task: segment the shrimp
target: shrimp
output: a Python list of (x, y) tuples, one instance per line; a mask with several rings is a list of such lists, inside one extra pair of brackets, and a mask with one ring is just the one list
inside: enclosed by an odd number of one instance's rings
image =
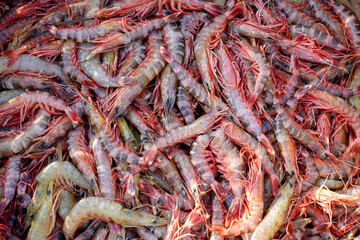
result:
[(227, 49), (223, 46), (220, 46), (218, 52), (218, 56), (220, 60), (218, 65), (222, 76), (222, 81), (226, 86), (222, 91), (224, 95), (227, 99), (234, 110), (236, 116), (240, 119), (243, 124), (245, 128), (250, 134), (258, 139), (264, 146), (271, 155), (276, 154), (270, 142), (267, 138), (262, 132), (262, 129), (260, 120), (256, 118), (250, 107), (246, 103), (245, 97), (242, 97), (237, 88), (237, 82), (236, 71), (232, 65), (232, 61), (231, 56)]
[(15, 157), (10, 157), (7, 164), (6, 165), (5, 184), (4, 189), (4, 198), (1, 200), (0, 205), (0, 213), (4, 213), (3, 212), (7, 206), (12, 200), (14, 197), (18, 180), (19, 180), (21, 168), (21, 157), (17, 156), (13, 156)]
[(28, 73), (23, 72), (25, 73), (17, 72), (19, 73), (8, 74), (1, 78), (0, 81), (0, 86), (5, 89), (18, 89), (23, 88), (23, 89), (27, 88), (34, 89), (43, 89), (53, 87), (57, 87), (58, 85), (57, 83), (49, 79), (52, 77), (50, 76), (40, 74)]
[(0, 139), (0, 159), (6, 157), (12, 156), (21, 152), (32, 144), (34, 138), (44, 131), (45, 131), (48, 126), (48, 121), (51, 115), (45, 111), (40, 110), (31, 124), (19, 134), (14, 136)]
[[(79, 83), (81, 84), (85, 83), (89, 88), (94, 90), (96, 93), (100, 93), (101, 88), (97, 87), (97, 86), (92, 79), (91, 79), (80, 70), (80, 66), (77, 62), (76, 55), (75, 43), (71, 41), (65, 41), (62, 47), (62, 55), (63, 69), (66, 74), (70, 77), (75, 80)], [(100, 71), (99, 74), (101, 73)]]
[(275, 119), (276, 123), (276, 128), (275, 132), (278, 143), (280, 150), (281, 155), (284, 161), (285, 168), (286, 170), (289, 174), (298, 176), (298, 172), (296, 168), (296, 165), (295, 146), (289, 134), (289, 133), (284, 127), (280, 121), (278, 115)]
[(121, 19), (113, 19), (103, 22), (98, 25), (85, 27), (71, 28), (67, 28), (59, 29), (52, 25), (50, 25), (43, 21), (42, 23), (49, 31), (52, 34), (59, 39), (70, 40), (82, 43), (85, 42), (90, 42), (95, 39), (103, 37), (107, 35), (112, 32), (118, 31), (122, 31), (124, 30), (123, 26), (127, 20), (123, 18)]
[[(80, 66), (83, 72), (99, 85), (106, 88), (111, 87), (122, 87), (132, 85), (136, 83), (136, 79), (133, 77), (123, 77), (125, 76), (114, 77), (110, 76), (102, 67), (100, 64), (99, 59), (95, 58), (90, 59), (85, 61), (80, 61)], [(89, 44), (82, 44), (81, 48), (78, 52), (79, 59), (83, 59), (89, 51), (89, 47), (93, 46)], [(76, 63), (72, 59), (73, 65)], [(71, 71), (69, 68), (67, 71)], [(82, 79), (85, 80), (87, 79)]]
[(235, 35), (253, 38), (257, 38), (265, 40), (271, 40), (277, 38), (281, 39), (282, 37), (281, 35), (277, 34), (274, 32), (269, 31), (267, 27), (266, 29), (265, 26), (258, 25), (257, 23), (248, 21), (242, 21), (238, 19), (234, 19), (229, 22), (228, 27)]
[(196, 174), (190, 158), (180, 147), (175, 146), (172, 150), (171, 155), (173, 160), (177, 165), (179, 169), (184, 180), (185, 184), (190, 191), (191, 194), (196, 197), (197, 195), (198, 186)]
[(310, 89), (306, 94), (309, 98), (309, 100), (315, 103), (317, 107), (325, 109), (332, 109), (332, 111), (336, 112), (345, 118), (349, 124), (354, 130), (357, 137), (360, 137), (360, 112), (354, 107), (345, 100), (330, 94), (324, 91), (319, 90), (315, 89)]
[(27, 238), (28, 240), (45, 239), (49, 236), (53, 229), (55, 224), (52, 210), (53, 200), (53, 181), (50, 181), (47, 185), (46, 196), (45, 194), (44, 200), (41, 204), (36, 212), (35, 216), (31, 223), (31, 227), (28, 233)]
[[(153, 166), (157, 167), (163, 172), (164, 176), (172, 185), (177, 192), (182, 196), (186, 198), (186, 189), (182, 183), (182, 182), (181, 178), (176, 169), (174, 165), (170, 162), (168, 158), (166, 157), (161, 153), (157, 153), (157, 159)], [(144, 146), (144, 150), (147, 151), (151, 146), (151, 144), (145, 144)]]
[(219, 110), (213, 110), (197, 119), (191, 124), (173, 129), (168, 132), (163, 136), (159, 138), (154, 142), (150, 148), (145, 154), (144, 159), (148, 164), (152, 163), (158, 150), (181, 142), (185, 139), (193, 138), (194, 137), (209, 130), (215, 122), (222, 118), (226, 111), (226, 110), (223, 109)]
[(212, 139), (210, 143), (210, 147), (216, 155), (216, 162), (222, 166), (222, 171), (225, 177), (229, 182), (230, 187), (235, 197), (232, 201), (231, 205), (228, 210), (227, 218), (225, 223), (232, 222), (233, 218), (238, 215), (242, 201), (242, 196), (244, 191), (244, 187), (242, 182), (245, 178), (245, 163), (243, 158), (236, 147), (225, 134), (221, 129), (212, 132), (211, 135)]
[(270, 176), (271, 188), (274, 196), (277, 194), (278, 188), (280, 184), (280, 180), (276, 174), (272, 163), (263, 145), (259, 143), (256, 139), (239, 127), (233, 123), (227, 120), (223, 119), (221, 123), (221, 128), (231, 141), (240, 146), (243, 146), (256, 155), (257, 158), (260, 159), (267, 174)]
[(113, 49), (122, 45), (128, 44), (135, 40), (142, 39), (149, 35), (152, 32), (158, 29), (171, 20), (178, 16), (180, 14), (173, 14), (168, 16), (143, 23), (135, 26), (133, 30), (125, 33), (116, 33), (104, 38), (103, 40), (99, 41), (100, 43), (92, 50), (86, 55), (85, 60), (88, 60), (95, 55), (102, 52)]
[(315, 163), (316, 163), (314, 160), (315, 158), (309, 155), (307, 151), (304, 148), (301, 152), (305, 159), (306, 171), (306, 176), (307, 176), (304, 182), (302, 183), (301, 184), (301, 192), (305, 192), (306, 191), (314, 185), (319, 176), (319, 174), (317, 168), (317, 164), (315, 167)]
[(212, 98), (210, 98), (205, 88), (193, 78), (191, 74), (183, 67), (182, 67), (180, 63), (177, 62), (165, 48), (160, 48), (160, 53), (169, 64), (172, 69), (176, 74), (184, 88), (197, 100), (207, 106), (212, 107), (213, 103)]
[[(58, 139), (65, 136), (68, 132), (74, 128), (74, 126), (72, 120), (67, 116), (65, 115), (61, 117), (60, 118), (52, 128), (44, 135), (33, 140), (38, 141), (29, 148), (28, 151), (29, 152), (38, 148), (45, 148), (49, 147), (55, 143)], [(82, 110), (78, 107), (82, 103), (77, 103), (71, 106), (77, 114), (81, 117), (83, 114)]]
[(105, 119), (100, 111), (92, 101), (91, 98), (85, 99), (83, 96), (82, 98), (84, 106), (84, 110), (89, 119), (90, 123), (97, 135), (104, 148), (108, 153), (110, 157), (114, 158), (115, 160), (122, 161), (137, 165), (138, 164), (142, 164), (143, 162), (136, 154), (124, 148), (123, 144), (116, 138), (108, 123)]
[(300, 81), (299, 65), (298, 67), (299, 63), (298, 60), (297, 55), (291, 55), (291, 65), (292, 75), (290, 79), (288, 80), (284, 95), (280, 101), (281, 106), (282, 105), (288, 101), (294, 94), (300, 82), (299, 79)]
[(360, 33), (359, 28), (360, 30), (360, 25), (359, 21), (352, 12), (342, 5), (342, 4), (334, 2), (335, 1), (330, 1), (330, 4), (335, 13), (340, 17), (340, 19), (345, 26), (349, 31), (350, 34), (353, 47), (358, 48), (360, 45)]
[(288, 21), (297, 25), (302, 25), (307, 27), (311, 27), (317, 24), (314, 19), (313, 19), (304, 13), (300, 12), (302, 11), (297, 10), (296, 5), (291, 3), (286, 0), (275, 0), (276, 5), (278, 9), (285, 13), (286, 16)]
[(338, 39), (341, 43), (346, 44), (346, 39), (343, 28), (342, 27), (339, 21), (329, 12), (325, 10), (323, 4), (321, 3), (317, 0), (309, 0), (308, 3), (312, 9), (315, 14), (315, 17), (321, 21), (323, 23), (330, 29), (333, 34), (334, 37)]
[(90, 153), (86, 143), (85, 136), (85, 130), (84, 126), (80, 125), (70, 132), (68, 133), (69, 137), (67, 141), (69, 151), (69, 155), (78, 168), (82, 173), (86, 179), (88, 183), (92, 186), (98, 196), (99, 195), (99, 191), (96, 179), (96, 176), (93, 165), (94, 165), (94, 160)]
[(92, 148), (94, 155), (94, 156), (96, 163), (97, 170), (99, 181), (99, 185), (102, 198), (103, 197), (111, 199), (115, 198), (115, 182), (113, 181), (112, 174), (111, 165), (112, 161), (108, 154), (107, 153), (103, 148), (98, 138), (94, 137), (92, 144)]
[(68, 78), (59, 65), (57, 65), (53, 63), (49, 63), (42, 59), (28, 54), (21, 54), (17, 59), (13, 65), (8, 68), (5, 66), (9, 63), (10, 59), (6, 57), (0, 57), (0, 73), (20, 71), (27, 72), (39, 73), (39, 72), (50, 75), (55, 75), (59, 77), (65, 82), (69, 82)]
[(280, 228), (283, 224), (288, 212), (292, 196), (294, 192), (295, 186), (295, 178), (291, 177), (279, 190), (279, 192), (269, 209), (267, 213), (262, 220), (257, 226), (254, 231), (251, 237), (252, 240), (263, 240), (267, 239), (269, 240), (273, 238), (276, 233)]
[(264, 193), (263, 189), (264, 185), (264, 173), (260, 162), (252, 164), (250, 177), (251, 185), (247, 187), (246, 192), (246, 197), (248, 201), (248, 211), (244, 213), (242, 217), (238, 219), (234, 219), (228, 228), (221, 227), (217, 226), (211, 226), (210, 229), (222, 235), (237, 236), (241, 234), (250, 232), (256, 229), (256, 228), (261, 221), (262, 220), (264, 203), (263, 195)]
[(211, 94), (215, 94), (214, 75), (211, 64), (211, 59), (209, 49), (212, 42), (212, 38), (217, 34), (219, 34), (224, 31), (229, 20), (233, 18), (240, 13), (243, 9), (239, 4), (230, 10), (224, 13), (216, 18), (209, 24), (205, 27), (203, 27), (196, 37), (194, 47), (194, 55), (196, 60), (196, 64), (201, 76), (205, 89)]
[(146, 55), (146, 46), (140, 41), (136, 41), (132, 43), (131, 43), (127, 50), (132, 51), (131, 56), (126, 60), (122, 64), (120, 68), (117, 76), (125, 76), (133, 70), (140, 65), (141, 62), (145, 59)]
[(292, 40), (283, 39), (275, 43), (275, 45), (280, 48), (281, 52), (289, 56), (293, 55), (297, 55), (299, 59), (314, 63), (323, 64), (330, 66), (333, 66), (337, 68), (343, 70), (347, 71), (346, 70), (341, 64), (330, 56), (329, 55), (326, 51), (319, 49), (314, 49), (316, 48), (311, 49), (302, 45), (297, 41), (293, 40)]
[(335, 158), (330, 152), (326, 150), (322, 144), (311, 134), (307, 131), (305, 130), (297, 123), (289, 115), (279, 104), (275, 104), (275, 107), (278, 114), (277, 117), (279, 122), (281, 122), (284, 127), (292, 136), (303, 144), (310, 149), (322, 159), (325, 160), (329, 158), (327, 157), (331, 157)]
[(193, 28), (197, 27), (199, 22), (206, 24), (210, 22), (210, 20), (207, 14), (202, 12), (192, 12), (191, 14), (183, 16), (180, 21), (180, 28), (184, 38), (184, 54), (183, 65), (185, 66), (189, 64), (193, 59), (193, 50), (192, 50), (194, 43), (194, 37), (192, 33)]
[(87, 8), (87, 2), (85, 1), (78, 1), (80, 2), (76, 2), (59, 6), (49, 13), (43, 16), (39, 21), (41, 23), (46, 22), (50, 24), (58, 24), (64, 21), (66, 17), (67, 18), (70, 17), (74, 19), (79, 16), (83, 16)]
[(77, 202), (76, 199), (75, 195), (71, 192), (66, 190), (62, 190), (61, 193), (60, 199), (59, 206), (57, 211), (60, 217), (64, 220), (69, 214), (71, 210), (76, 203)]
[(10, 115), (16, 112), (23, 110), (21, 109), (33, 107), (37, 105), (41, 105), (44, 106), (45, 110), (52, 113), (51, 109), (55, 109), (59, 110), (64, 111), (67, 115), (73, 122), (76, 126), (81, 120), (81, 119), (65, 102), (58, 98), (46, 92), (38, 91), (32, 91), (30, 92), (24, 93), (17, 97), (12, 99), (6, 103), (0, 105), (0, 118), (9, 119), (13, 117)]
[(210, 142), (210, 138), (209, 134), (204, 134), (199, 136), (198, 136), (194, 142), (193, 143), (191, 147), (190, 153), (192, 165), (193, 165), (196, 172), (198, 173), (205, 183), (209, 184), (219, 199), (223, 199), (222, 198), (224, 194), (224, 191), (221, 185), (215, 180), (215, 176), (211, 170), (209, 165), (206, 160), (206, 149)]
[[(178, 79), (175, 73), (174, 73), (169, 65), (166, 65), (161, 74), (160, 82), (160, 86), (165, 115), (167, 116), (170, 115), (171, 110), (175, 104), (176, 96), (176, 92), (178, 83)], [(181, 31), (176, 22), (172, 21), (165, 24), (163, 29), (164, 39), (166, 44), (169, 51), (176, 61), (182, 63), (184, 56), (185, 47), (184, 38)]]
[(112, 118), (116, 117), (124, 113), (128, 107), (132, 102), (142, 91), (149, 83), (153, 79), (160, 73), (165, 66), (165, 61), (160, 54), (159, 50), (161, 46), (164, 46), (164, 42), (162, 40), (160, 35), (155, 32), (155, 33), (150, 34), (149, 38), (150, 44), (149, 42), (148, 52), (146, 57), (142, 63), (130, 74), (130, 77), (137, 79), (137, 83), (130, 87), (119, 89), (113, 93), (113, 97), (111, 94), (108, 98), (117, 97), (111, 104), (107, 111), (109, 111), (109, 117)]
[[(71, 192), (66, 190), (62, 190), (60, 195), (60, 199), (59, 204), (57, 211), (60, 217), (64, 220), (69, 214), (71, 210), (76, 203), (77, 201), (75, 195)], [(85, 221), (78, 227), (80, 228), (84, 228), (89, 225), (90, 222), (89, 221)]]
[(318, 42), (319, 47), (320, 46), (325, 46), (341, 52), (347, 51), (347, 47), (342, 44), (334, 37), (327, 33), (316, 28), (308, 27), (300, 25), (293, 25), (289, 27), (289, 29), (292, 36), (293, 37), (295, 37), (301, 34), (306, 35), (311, 39), (313, 39)]
[[(3, 50), (3, 44), (5, 44), (16, 32), (17, 31), (27, 25), (32, 23), (35, 19), (35, 17), (28, 17), (30, 18), (25, 18), (19, 21), (18, 21), (11, 25), (5, 28), (0, 30), (0, 49)], [(0, 27), (0, 28), (4, 27), (4, 25), (0, 25), (3, 27)]]
[(69, 162), (64, 161), (62, 162), (54, 162), (48, 165), (36, 176), (36, 180), (41, 184), (46, 184), (50, 182), (59, 178), (65, 180), (69, 180), (74, 184), (78, 186), (87, 190), (91, 190), (91, 185), (88, 183), (83, 175), (73, 164)]
[(160, 226), (165, 225), (169, 222), (167, 218), (162, 218), (146, 213), (142, 213), (127, 209), (123, 208), (119, 203), (104, 198), (96, 197), (88, 197), (80, 200), (72, 209), (70, 213), (66, 218), (64, 222), (63, 231), (66, 236), (72, 236), (82, 221), (89, 219), (94, 219), (99, 218), (109, 222), (111, 221), (123, 226), (129, 227), (142, 226)]
[(266, 82), (271, 81), (270, 71), (270, 67), (269, 63), (265, 57), (259, 51), (259, 50), (253, 47), (244, 39), (239, 39), (238, 43), (239, 43), (247, 57), (248, 59), (253, 61), (258, 65), (259, 69), (259, 73), (256, 79), (255, 84), (254, 92), (252, 96), (252, 101), (255, 101), (261, 94), (264, 89)]
[(310, 73), (305, 73), (301, 75), (301, 78), (306, 82), (323, 91), (325, 91), (336, 96), (338, 96), (344, 98), (348, 98), (360, 92), (360, 86), (358, 86), (352, 89), (353, 88), (346, 88), (340, 85), (335, 84), (324, 79), (320, 79), (314, 72), (308, 72)]

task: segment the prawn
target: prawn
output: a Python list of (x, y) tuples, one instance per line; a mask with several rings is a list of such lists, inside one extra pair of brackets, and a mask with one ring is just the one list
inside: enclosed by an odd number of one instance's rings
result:
[(268, 155), (266, 149), (253, 137), (241, 128), (231, 122), (227, 120), (223, 119), (220, 124), (221, 124), (221, 128), (231, 141), (240, 146), (244, 146), (245, 148), (249, 149), (250, 152), (254, 153), (257, 158), (261, 160), (263, 166), (266, 172), (270, 177), (271, 189), (274, 195), (276, 195), (280, 184), (280, 180), (276, 174), (271, 160)]
[(28, 240), (45, 239), (49, 236), (53, 229), (55, 224), (54, 221), (52, 209), (53, 201), (53, 181), (50, 181), (47, 188), (46, 193), (44, 200), (41, 204), (37, 210), (34, 218), (31, 223), (31, 227), (28, 233), (27, 238)]
[(125, 33), (115, 33), (101, 40), (98, 40), (99, 44), (92, 50), (86, 55), (85, 60), (89, 60), (91, 58), (95, 55), (102, 52), (113, 49), (122, 45), (128, 44), (136, 40), (145, 38), (147, 36), (152, 32), (158, 29), (171, 20), (178, 16), (180, 14), (173, 14), (168, 16), (143, 23), (135, 26), (132, 30)]
[(238, 117), (244, 125), (246, 130), (253, 136), (257, 138), (264, 146), (271, 155), (276, 154), (270, 142), (267, 138), (262, 132), (262, 129), (260, 120), (256, 118), (250, 107), (246, 103), (246, 99), (240, 95), (236, 85), (237, 85), (236, 72), (232, 65), (232, 61), (231, 56), (229, 52), (224, 46), (220, 46), (218, 51), (219, 63), (219, 68), (222, 75), (222, 81), (226, 86), (222, 91), (224, 95), (227, 99), (234, 110), (236, 117)]
[(200, 175), (204, 182), (211, 186), (213, 190), (220, 200), (223, 196), (223, 189), (221, 185), (215, 180), (215, 176), (211, 170), (209, 165), (206, 160), (206, 149), (210, 142), (210, 138), (209, 134), (204, 134), (199, 136), (198, 136), (191, 146), (190, 154), (191, 158), (191, 162), (194, 167), (195, 171)]
[(125, 76), (131, 72), (133, 70), (140, 65), (141, 62), (145, 59), (146, 55), (146, 46), (140, 41), (135, 41), (128, 46), (126, 50), (130, 51), (134, 51), (133, 52), (129, 58), (123, 62), (120, 68), (117, 76)]
[(15, 112), (21, 111), (23, 109), (27, 110), (31, 107), (38, 105), (42, 106), (48, 112), (53, 113), (52, 108), (59, 110), (64, 111), (67, 115), (73, 122), (76, 126), (82, 119), (69, 107), (67, 103), (56, 97), (46, 92), (40, 91), (32, 91), (24, 93), (17, 97), (12, 99), (4, 104), (0, 105), (0, 118), (7, 119), (12, 118), (11, 114)]
[(354, 130), (357, 137), (360, 137), (360, 113), (355, 107), (350, 104), (345, 100), (339, 97), (332, 95), (329, 93), (316, 89), (310, 89), (306, 94), (309, 98), (309, 100), (315, 103), (319, 108), (328, 109), (332, 109), (332, 111), (336, 112), (345, 118), (349, 124)]
[(264, 186), (264, 173), (260, 162), (254, 163), (254, 161), (251, 170), (250, 180), (252, 185), (248, 186), (246, 190), (246, 197), (248, 201), (248, 212), (245, 212), (242, 217), (238, 219), (234, 219), (228, 228), (221, 227), (217, 226), (209, 226), (211, 230), (212, 230), (222, 235), (238, 236), (238, 235), (249, 232), (254, 231), (261, 221), (262, 219), (264, 208), (263, 194), (264, 194), (263, 188)]
[(308, 3), (312, 9), (315, 14), (315, 17), (321, 21), (323, 23), (330, 29), (333, 34), (341, 43), (346, 44), (346, 39), (343, 28), (342, 27), (340, 23), (336, 18), (335, 16), (334, 16), (324, 9), (325, 8), (322, 3), (321, 3), (317, 0), (309, 0)]
[(0, 205), (0, 213), (4, 213), (3, 212), (7, 206), (12, 200), (14, 197), (18, 180), (19, 180), (21, 168), (21, 157), (17, 156), (13, 156), (15, 157), (10, 157), (7, 164), (6, 165), (5, 184), (4, 189), (4, 198), (1, 200)]
[(242, 182), (245, 178), (245, 162), (239, 151), (236, 147), (225, 134), (221, 129), (217, 129), (211, 133), (212, 141), (211, 139), (210, 146), (211, 150), (216, 154), (216, 162), (220, 165), (225, 178), (229, 181), (229, 184), (233, 194), (235, 197), (232, 201), (228, 211), (226, 219), (226, 223), (231, 222), (237, 216), (240, 211), (240, 207), (242, 202), (242, 196), (244, 191), (244, 187)]
[(19, 89), (23, 88), (42, 89), (53, 87), (57, 87), (58, 85), (59, 84), (51, 80), (51, 76), (44, 75), (40, 74), (28, 73), (23, 72), (25, 73), (17, 72), (19, 73), (8, 74), (1, 78), (0, 81), (0, 86), (5, 89)]
[(69, 237), (73, 235), (78, 227), (82, 221), (89, 219), (94, 219), (98, 218), (102, 219), (106, 221), (111, 221), (123, 226), (129, 227), (142, 226), (160, 226), (165, 225), (169, 222), (167, 218), (162, 218), (146, 213), (137, 212), (132, 210), (127, 209), (122, 207), (122, 205), (114, 201), (105, 198), (95, 197), (82, 198), (75, 206), (74, 206), (69, 214), (65, 219), (63, 229), (64, 234)]
[(33, 139), (47, 129), (48, 125), (48, 121), (51, 115), (45, 111), (40, 110), (31, 124), (19, 134), (14, 136), (0, 139), (0, 158), (12, 156), (21, 152), (27, 148), (33, 143)]
[(90, 42), (95, 39), (103, 37), (107, 35), (112, 32), (118, 31), (122, 31), (124, 30), (123, 26), (127, 20), (123, 18), (121, 19), (113, 19), (103, 22), (98, 25), (85, 27), (73, 28), (65, 28), (59, 29), (52, 25), (50, 25), (44, 21), (42, 23), (49, 31), (54, 36), (59, 39), (70, 40), (81, 43), (86, 42)]
[(175, 144), (181, 142), (185, 139), (193, 138), (194, 137), (209, 130), (215, 122), (219, 121), (227, 110), (223, 109), (219, 110), (215, 109), (217, 110), (212, 110), (208, 113), (195, 120), (194, 122), (188, 125), (176, 128), (171, 130), (164, 135), (157, 139), (152, 145), (146, 152), (144, 157), (144, 161), (150, 164), (152, 163), (158, 150)]
[(210, 53), (209, 49), (212, 42), (212, 38), (217, 34), (219, 34), (224, 31), (229, 20), (233, 18), (241, 12), (244, 9), (238, 4), (230, 10), (217, 17), (210, 23), (207, 26), (203, 27), (196, 37), (194, 47), (194, 55), (196, 60), (196, 64), (201, 76), (203, 84), (206, 90), (211, 94), (215, 93), (214, 79), (214, 75), (210, 61)]
[(290, 136), (289, 132), (285, 129), (278, 116), (275, 118), (276, 124), (276, 128), (275, 132), (277, 141), (279, 146), (281, 155), (284, 161), (285, 168), (286, 170), (289, 174), (298, 176), (299, 175), (296, 167), (296, 158), (295, 154), (296, 154), (295, 146)]
[(81, 94), (84, 106), (84, 110), (89, 119), (90, 123), (97, 135), (105, 150), (108, 152), (109, 156), (119, 161), (123, 161), (137, 165), (142, 163), (141, 159), (134, 153), (124, 148), (123, 144), (115, 137), (113, 132), (110, 127), (106, 119), (105, 119), (100, 111), (92, 101), (91, 98), (86, 99)]
[(268, 240), (272, 239), (283, 223), (287, 215), (289, 208), (292, 196), (294, 192), (295, 186), (295, 178), (291, 177), (279, 190), (279, 192), (269, 209), (267, 213), (262, 220), (257, 226), (254, 231), (251, 237), (251, 240), (264, 240), (268, 239)]
[[(102, 67), (99, 61), (100, 60), (96, 58), (92, 58), (85, 61), (81, 61), (80, 64), (81, 69), (86, 75), (86, 76), (79, 75), (75, 77), (82, 77), (82, 81), (88, 82), (85, 77), (87, 76), (100, 86), (107, 88), (110, 87), (122, 87), (132, 85), (136, 83), (136, 79), (133, 77), (127, 77), (123, 76), (115, 77), (110, 76)], [(80, 49), (78, 52), (78, 58), (83, 59), (90, 50), (88, 49), (93, 45), (89, 44), (82, 44)], [(71, 74), (76, 74), (72, 70), (75, 65), (75, 71), (79, 71), (77, 67), (76, 63), (72, 57), (71, 64), (65, 66), (72, 67), (72, 69), (68, 68), (66, 71), (74, 73)]]
[[(175, 104), (176, 96), (176, 92), (178, 83), (178, 79), (176, 75), (172, 70), (168, 63), (162, 71), (160, 79), (160, 87), (164, 109), (165, 114), (166, 116), (170, 115), (171, 110)], [(165, 42), (169, 51), (176, 61), (182, 63), (184, 58), (184, 54), (185, 48), (184, 38), (181, 31), (176, 22), (173, 21), (166, 23), (163, 29), (163, 33)]]
[(99, 191), (96, 179), (96, 176), (93, 165), (94, 165), (94, 159), (90, 153), (86, 143), (85, 136), (85, 130), (84, 126), (80, 125), (68, 133), (69, 137), (67, 143), (69, 151), (69, 155), (78, 168), (82, 173), (86, 179), (88, 183), (92, 186), (95, 191), (96, 195), (99, 195)]

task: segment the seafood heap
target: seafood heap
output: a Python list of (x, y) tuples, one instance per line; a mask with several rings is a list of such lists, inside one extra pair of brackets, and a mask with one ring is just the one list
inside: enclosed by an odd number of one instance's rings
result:
[(0, 4), (0, 200), (0, 239), (255, 239), (358, 239), (360, 214), (359, 206), (360, 122), (360, 66), (358, 62), (360, 42), (360, 26), (358, 12), (351, 13), (353, 1), (313, 0), (291, 2), (287, 0), (253, 1), (157, 0), (89, 1), (38, 0), (28, 1), (18, 0)]

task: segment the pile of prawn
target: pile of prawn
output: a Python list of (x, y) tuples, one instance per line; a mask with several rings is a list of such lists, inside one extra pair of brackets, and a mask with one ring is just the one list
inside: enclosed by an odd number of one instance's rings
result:
[(360, 21), (355, 1), (289, 0), (251, 1), (239, 0), (217, 1), (195, 0), (88, 0), (84, 1), (62, 0), (19, 0), (0, 3), (0, 239), (214, 239), (283, 239), (359, 239), (360, 165)]

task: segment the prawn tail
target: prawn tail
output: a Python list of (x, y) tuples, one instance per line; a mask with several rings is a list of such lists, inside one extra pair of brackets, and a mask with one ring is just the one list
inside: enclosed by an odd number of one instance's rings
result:
[(153, 161), (154, 163), (155, 158), (158, 149), (154, 144), (146, 153), (144, 156), (144, 162), (148, 165), (152, 165)]
[(244, 11), (244, 10), (241, 3), (239, 3), (236, 5), (230, 10), (229, 11), (227, 14), (227, 19), (231, 19), (235, 17)]
[(6, 198), (3, 198), (0, 203), (0, 214), (2, 214), (7, 206), (10, 202), (10, 200)]
[(14, 53), (10, 54), (11, 56), (11, 57), (8, 62), (6, 66), (8, 68), (9, 68), (17, 61), (19, 54), (17, 54), (16, 52), (10, 51)]
[(216, 16), (224, 12), (224, 10), (222, 6), (214, 3), (208, 2), (207, 2), (204, 7), (204, 10), (213, 15)]
[(234, 220), (239, 218), (240, 212), (240, 206), (242, 205), (242, 201), (239, 197), (233, 199), (229, 208), (228, 211), (226, 218), (225, 226), (229, 226), (230, 224), (228, 223), (232, 223)]
[(160, 49), (160, 53), (167, 63), (168, 62), (170, 64), (175, 61), (175, 60), (168, 50), (165, 47), (161, 46)]
[(221, 235), (230, 235), (228, 234), (229, 230), (221, 226), (216, 226), (208, 225), (208, 228), (212, 231), (219, 233)]
[(51, 33), (54, 35), (56, 35), (57, 29), (58, 31), (57, 27), (53, 26), (55, 25), (50, 25), (48, 22), (44, 21), (42, 23), (45, 28)]
[(76, 125), (80, 123), (78, 122), (81, 122), (81, 118), (70, 108), (66, 109), (65, 108), (65, 112), (67, 115)]
[(258, 139), (265, 148), (270, 155), (273, 156), (275, 155), (275, 151), (271, 144), (271, 143), (267, 137), (262, 133), (258, 136), (257, 140)]
[(353, 93), (354, 95), (360, 93), (360, 85), (358, 86), (353, 89)]
[(270, 184), (273, 195), (276, 196), (279, 190), (280, 182), (280, 181), (276, 174), (271, 174), (269, 175), (270, 177)]

